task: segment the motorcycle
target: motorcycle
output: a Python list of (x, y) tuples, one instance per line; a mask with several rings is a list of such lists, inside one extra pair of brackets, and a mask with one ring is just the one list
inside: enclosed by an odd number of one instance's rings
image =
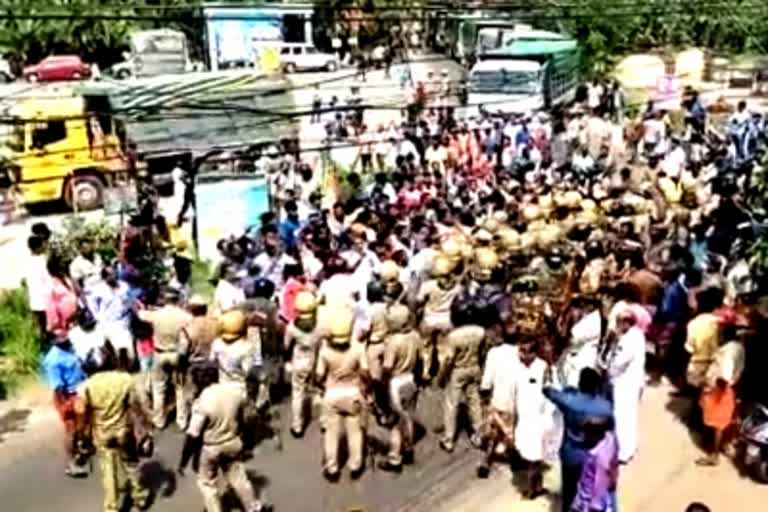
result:
[(761, 483), (768, 484), (768, 407), (758, 404), (744, 420), (740, 428), (740, 439), (744, 446), (742, 462), (747, 473), (756, 480)]

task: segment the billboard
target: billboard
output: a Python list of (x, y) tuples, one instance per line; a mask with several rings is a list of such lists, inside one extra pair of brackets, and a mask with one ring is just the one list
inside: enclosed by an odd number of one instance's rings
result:
[(273, 7), (214, 8), (216, 7), (204, 8), (209, 57), (211, 69), (216, 70), (222, 67), (247, 66), (258, 65), (260, 58), (258, 48), (279, 45), (285, 42), (297, 43), (311, 41), (311, 9), (284, 9)]

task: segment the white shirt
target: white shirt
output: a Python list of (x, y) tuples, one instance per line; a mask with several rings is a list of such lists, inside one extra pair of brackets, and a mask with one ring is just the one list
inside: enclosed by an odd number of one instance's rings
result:
[(665, 172), (668, 177), (675, 178), (679, 177), (683, 169), (686, 160), (686, 156), (684, 150), (678, 146), (667, 155), (661, 163), (661, 170)]
[(213, 303), (215, 308), (216, 308), (223, 312), (231, 310), (245, 301), (245, 295), (243, 290), (224, 279), (220, 279), (214, 293)]
[(641, 330), (636, 327), (632, 327), (624, 334), (619, 339), (613, 355), (608, 366), (608, 373), (615, 388), (634, 387), (642, 388), (645, 381), (645, 367), (646, 349), (645, 336)]
[(87, 280), (90, 281), (92, 277), (100, 278), (100, 274), (103, 267), (102, 260), (98, 254), (94, 254), (92, 261), (80, 255), (76, 256), (71, 263), (69, 268), (70, 276), (72, 279), (79, 283)]
[(257, 255), (252, 263), (260, 268), (260, 277), (270, 280), (274, 285), (277, 290), (282, 286), (284, 266), (297, 263), (294, 258), (284, 253), (275, 256), (271, 256), (265, 251)]
[(549, 426), (548, 416), (551, 412), (547, 405), (548, 401), (543, 393), (544, 379), (548, 364), (538, 357), (527, 367), (517, 359), (517, 366), (514, 371), (515, 393), (516, 424), (514, 437), (516, 449), (526, 461), (538, 461), (543, 458), (544, 440), (545, 429)]
[(68, 337), (76, 354), (81, 361), (85, 361), (92, 350), (103, 347), (106, 341), (105, 333), (96, 327), (90, 331), (84, 331), (80, 326), (76, 326), (69, 331)]
[(325, 299), (325, 305), (336, 305), (354, 307), (356, 302), (354, 296), (359, 290), (358, 284), (352, 274), (339, 273), (324, 281), (320, 286), (318, 290), (319, 296)]
[(45, 254), (31, 255), (30, 256), (25, 266), (25, 271), (24, 278), (26, 282), (30, 309), (34, 312), (40, 312), (46, 310), (51, 288), (51, 279), (47, 269), (47, 260)]
[(511, 413), (515, 411), (516, 398), (515, 394), (517, 369), (519, 363), (517, 346), (504, 344), (493, 348), (488, 353), (480, 389), (491, 390), (491, 406), (496, 409)]

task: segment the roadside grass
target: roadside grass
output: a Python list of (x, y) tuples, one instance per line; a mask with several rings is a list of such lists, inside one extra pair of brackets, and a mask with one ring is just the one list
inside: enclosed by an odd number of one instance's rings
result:
[(213, 296), (215, 288), (211, 281), (212, 273), (211, 265), (207, 261), (199, 260), (195, 260), (192, 265), (192, 270), (190, 280), (190, 288), (193, 293), (202, 295), (210, 300)]
[(37, 325), (29, 309), (24, 288), (17, 289), (0, 292), (0, 399), (4, 399), (15, 391), (37, 373), (40, 361), (40, 347), (37, 331)]

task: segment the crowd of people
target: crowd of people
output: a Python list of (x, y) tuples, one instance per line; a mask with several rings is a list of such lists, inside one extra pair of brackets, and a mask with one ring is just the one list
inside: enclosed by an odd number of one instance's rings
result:
[[(640, 403), (645, 386), (666, 380), (696, 403), (690, 425), (712, 437), (702, 465), (716, 464), (737, 416), (737, 399), (761, 400), (747, 352), (761, 350), (750, 342), (765, 321), (758, 303), (760, 285), (750, 274), (747, 251), (760, 226), (750, 207), (754, 159), (763, 142), (759, 119), (740, 105), (727, 124), (727, 136), (716, 138), (696, 93), (689, 93), (684, 127), (672, 127), (669, 114), (651, 106), (634, 126), (592, 95), (570, 110), (458, 121), (449, 106), (429, 105), (413, 109), (403, 125), (382, 126), (368, 137), (363, 110), (348, 128), (361, 136), (359, 168), (328, 186), (322, 170), (303, 160), (300, 153), (269, 152), (264, 156), (274, 205), (258, 226), (220, 241), (213, 297), (209, 300), (189, 290), (189, 258), (171, 250), (165, 279), (147, 279), (139, 270), (143, 256), (159, 247), (180, 248), (170, 225), (150, 212), (135, 216), (121, 234), (116, 262), (101, 261), (86, 239), (69, 266), (47, 251), (48, 230), (36, 225), (28, 244), (35, 263), (27, 279), (31, 307), (52, 346), (43, 364), (68, 435), (68, 475), (84, 476), (83, 458), (93, 451), (100, 460), (105, 491), (104, 511), (118, 510), (128, 478), (136, 506), (146, 505), (146, 492), (135, 476), (138, 462), (152, 453), (152, 432), (166, 427), (171, 407), (185, 440), (178, 471), (196, 459), (199, 486), (208, 512), (220, 510), (221, 474), (249, 511), (266, 510), (246, 478), (241, 455), (251, 445), (253, 424), (273, 421), (283, 389), (289, 389), (290, 433), (300, 439), (313, 421), (323, 430), (323, 475), (332, 482), (341, 478), (340, 443), (345, 441), (350, 478), (359, 478), (365, 470), (366, 434), (371, 418), (390, 433), (388, 452), (379, 465), (394, 473), (418, 462), (415, 423), (440, 423), (439, 448), (452, 453), (464, 432), (459, 413), (466, 404), (469, 443), (479, 450), (477, 476), (486, 478), (493, 462), (512, 461), (526, 475), (523, 496), (532, 500), (545, 492), (543, 476), (550, 462), (560, 460), (563, 512), (615, 512), (621, 464), (629, 464), (638, 451)], [(319, 415), (306, 402), (320, 402)], [(166, 403), (172, 386), (175, 404)]]

